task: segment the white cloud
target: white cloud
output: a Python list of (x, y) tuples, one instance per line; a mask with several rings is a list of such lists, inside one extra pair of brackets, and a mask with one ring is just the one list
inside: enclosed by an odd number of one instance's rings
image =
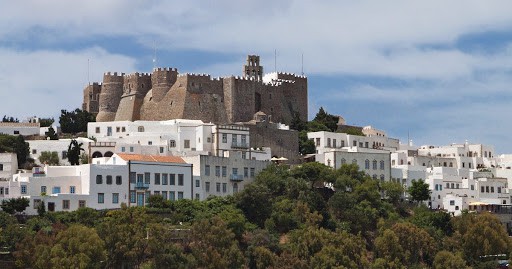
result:
[(61, 109), (70, 110), (81, 107), (83, 95), (82, 90), (87, 85), (88, 77), (88, 59), (90, 60), (89, 69), (89, 75), (90, 81), (101, 81), (104, 70), (135, 71), (135, 61), (128, 57), (120, 55), (110, 54), (99, 47), (95, 47), (75, 52), (55, 51), (22, 51), (5, 48), (0, 48), (0, 58), (3, 62), (0, 66), (0, 81), (2, 89), (0, 93), (0, 106), (3, 113), (23, 119), (30, 115), (36, 115), (42, 117), (49, 116), (58, 117)]

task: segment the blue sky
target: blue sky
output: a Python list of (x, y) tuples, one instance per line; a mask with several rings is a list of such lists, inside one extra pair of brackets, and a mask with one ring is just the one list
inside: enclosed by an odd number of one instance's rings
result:
[(492, 144), (499, 153), (512, 153), (510, 138), (512, 126), (507, 119), (512, 113), (512, 1), (407, 1), (266, 1), (149, 1), (96, 0), (84, 1), (50, 0), (0, 1), (0, 114), (24, 119), (33, 115), (58, 118), (61, 109), (73, 109), (81, 106), (83, 88), (89, 81), (100, 81), (105, 71), (132, 72), (150, 72), (155, 45), (158, 67), (177, 67), (180, 72), (208, 73), (214, 76), (240, 75), (247, 54), (259, 54), (266, 72), (274, 71), (274, 50), (277, 50), (277, 71), (301, 73), (301, 55), (304, 55), (304, 72), (308, 76), (310, 119), (322, 105), (329, 113), (342, 115), (350, 125), (370, 125), (387, 131), (390, 136), (406, 141), (409, 134), (415, 145), (433, 144), (438, 145), (463, 142)]

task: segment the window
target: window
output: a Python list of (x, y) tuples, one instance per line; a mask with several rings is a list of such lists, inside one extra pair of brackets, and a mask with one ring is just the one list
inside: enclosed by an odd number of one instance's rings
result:
[(451, 187), (450, 186), (449, 183), (446, 183), (446, 187), (447, 189)]
[(97, 175), (96, 178), (96, 184), (102, 184), (102, 175)]
[(164, 147), (160, 147), (160, 152), (161, 154), (164, 153)]
[(175, 185), (176, 184), (175, 181), (175, 174), (169, 174), (169, 182), (170, 180), (169, 184), (171, 185)]
[(95, 130), (96, 133), (100, 133), (100, 127), (96, 127)]
[(353, 146), (356, 147), (357, 145), (357, 141), (353, 141)]
[(155, 173), (154, 176), (154, 184), (156, 185), (160, 185), (160, 173)]
[(459, 210), (459, 206), (455, 206), (455, 210)]
[(175, 201), (175, 192), (174, 191), (170, 191), (169, 194), (169, 200), (174, 201)]
[(32, 154), (37, 154), (37, 150), (35, 149), (33, 149), (32, 152)]
[(216, 166), (215, 169), (215, 176), (220, 177), (220, 166)]
[(206, 176), (210, 176), (210, 165), (205, 165), (205, 170), (204, 175)]
[(357, 164), (357, 160), (355, 159), (353, 159), (352, 162), (352, 164)]
[(227, 143), (227, 134), (222, 134), (222, 143)]
[(170, 140), (169, 145), (169, 146), (173, 148), (176, 147), (176, 141), (174, 140)]
[(33, 202), (33, 208), (36, 209), (40, 206), (41, 202), (41, 200), (39, 199), (34, 199)]
[(134, 152), (134, 147), (132, 145), (130, 148), (130, 152)]
[(86, 207), (86, 201), (84, 200), (79, 200), (79, 206), (77, 207), (81, 208)]
[(178, 186), (183, 186), (184, 184), (184, 174), (178, 174)]
[(382, 173), (380, 176), (380, 180), (383, 181), (385, 180), (385, 177)]
[(151, 192), (150, 191), (146, 191), (145, 194), (145, 202), (146, 204), (149, 203), (149, 199), (151, 195)]
[(210, 191), (210, 182), (205, 182), (205, 191), (208, 192)]
[(246, 135), (241, 135), (241, 143), (244, 147), (245, 146), (247, 142), (246, 141)]
[(178, 200), (180, 200), (184, 198), (184, 193), (182, 192), (178, 192)]
[(200, 187), (200, 180), (195, 180), (196, 185), (195, 183), (196, 187)]
[(112, 180), (113, 182), (112, 177), (111, 175), (107, 175), (106, 178), (106, 184), (108, 185), (112, 185)]
[(136, 201), (136, 192), (134, 191), (130, 191), (130, 203), (135, 203)]
[(190, 140), (184, 140), (184, 148), (190, 148)]
[(255, 168), (250, 168), (250, 177), (254, 177), (255, 175)]
[(223, 193), (226, 193), (227, 191), (227, 183), (222, 183), (222, 189)]
[(118, 125), (116, 128), (116, 132), (119, 133), (120, 131), (120, 127)]
[(247, 152), (243, 151), (242, 154), (242, 159), (247, 159)]
[(122, 176), (116, 176), (116, 185), (121, 185), (122, 183)]
[(98, 193), (98, 202), (99, 204), (103, 204), (104, 202), (104, 193)]
[(248, 167), (244, 167), (244, 178), (247, 178), (249, 173)]
[(456, 187), (456, 189), (459, 189), (459, 184), (457, 182)]
[(164, 173), (163, 175), (162, 173), (162, 185), (167, 185), (168, 183), (168, 174)]
[(491, 188), (491, 193), (494, 193), (494, 186), (491, 186), (490, 190)]
[(121, 152), (125, 152), (126, 150), (124, 146), (122, 147), (121, 148)]
[(234, 175), (238, 175), (238, 168), (232, 168), (232, 174)]
[(62, 203), (62, 208), (65, 209), (70, 209), (70, 200), (63, 200)]
[(45, 186), (41, 186), (40, 190), (41, 188), (41, 194), (44, 194), (42, 193), (46, 194), (47, 192), (47, 187)]
[(483, 193), (485, 189), (484, 186), (481, 186), (481, 192)]
[(200, 197), (199, 193), (196, 193), (195, 195), (195, 199), (198, 200), (200, 199)]
[(167, 200), (168, 199), (168, 195), (167, 191), (162, 191), (162, 196), (164, 200)]
[(226, 177), (227, 175), (227, 167), (226, 166), (222, 166), (222, 177)]
[(144, 132), (144, 127), (143, 126), (139, 126), (138, 128), (138, 132)]
[(471, 185), (470, 189), (471, 187), (471, 190), (474, 190), (474, 185)]
[(19, 134), (19, 130), (14, 130), (14, 134), (17, 135), (15, 134)]
[(61, 155), (61, 159), (66, 159), (67, 157), (67, 151), (62, 151)]
[(486, 193), (489, 193), (489, 186), (486, 186)]
[(156, 195), (160, 196), (160, 191), (154, 191), (154, 195)]
[(375, 160), (374, 159), (372, 163), (373, 165), (373, 170), (376, 170), (377, 168), (377, 161)]
[(314, 141), (316, 141), (315, 145), (318, 146), (320, 146), (320, 138), (316, 138), (316, 140)]
[(52, 194), (57, 194), (61, 193), (61, 188), (58, 186), (56, 186), (52, 188)]
[(236, 134), (232, 134), (232, 144), (237, 145), (237, 135)]
[(152, 145), (152, 141), (148, 141), (148, 145)]
[(136, 172), (130, 172), (130, 176), (129, 181), (131, 183), (136, 183), (136, 179), (137, 175)]
[(68, 191), (72, 194), (76, 193), (75, 192), (75, 188), (76, 190), (75, 186), (70, 186), (70, 191)]
[(150, 177), (151, 173), (147, 172), (145, 172), (144, 175), (144, 183), (149, 184), (150, 184)]
[(501, 187), (497, 187), (497, 193), (501, 193)]
[(238, 185), (235, 181), (235, 183), (233, 183), (233, 193), (237, 193), (238, 191)]
[(220, 192), (221, 183), (216, 183), (216, 192)]
[(365, 169), (370, 169), (370, 162), (367, 158), (365, 161)]
[(125, 129), (127, 128), (123, 127), (121, 128), (122, 132), (125, 132), (127, 130)]
[(107, 136), (112, 136), (112, 128), (113, 127), (109, 126), (107, 128)]
[(377, 179), (377, 175), (375, 174), (373, 174), (372, 177), (373, 179)]
[(383, 170), (385, 169), (385, 163), (382, 159), (380, 162), (380, 169)]
[(455, 201), (454, 200), (450, 200), (450, 204), (451, 206), (455, 205)]
[(343, 157), (340, 162), (342, 166), (343, 165), (346, 164), (346, 161)]

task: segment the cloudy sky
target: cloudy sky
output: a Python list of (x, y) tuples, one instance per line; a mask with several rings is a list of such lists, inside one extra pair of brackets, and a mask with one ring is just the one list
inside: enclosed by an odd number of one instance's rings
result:
[(58, 118), (61, 109), (71, 110), (81, 106), (83, 88), (90, 81), (100, 81), (105, 71), (132, 72), (149, 72), (153, 67), (154, 51), (157, 66), (178, 68), (180, 72), (208, 73), (214, 76), (240, 75), (247, 54), (259, 54), (265, 71), (303, 72), (308, 76), (310, 120), (322, 105), (329, 113), (342, 115), (349, 124), (374, 126), (403, 141), (409, 136), (416, 145), (430, 144), (439, 145), (462, 142), (493, 144), (499, 153), (512, 153), (510, 138), (512, 126), (507, 118), (512, 112), (512, 1), (466, 0), (454, 1), (290, 1), (286, 0), (232, 1), (168, 1), (142, 0), (138, 1), (106, 0), (73, 1), (65, 0), (37, 0), (15, 1), (0, 0), (0, 114), (24, 119), (33, 115)]

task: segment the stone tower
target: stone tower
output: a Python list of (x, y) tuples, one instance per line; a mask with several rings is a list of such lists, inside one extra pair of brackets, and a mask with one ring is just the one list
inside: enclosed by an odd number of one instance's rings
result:
[(112, 73), (108, 72), (104, 74), (101, 92), (99, 96), (99, 112), (96, 118), (97, 121), (101, 122), (110, 121), (114, 121), (116, 117), (116, 113), (123, 93), (124, 73), (120, 74), (116, 72)]
[(256, 55), (248, 55), (247, 58), (247, 63), (248, 64), (244, 65), (243, 72), (243, 77), (248, 78), (253, 78), (257, 80), (261, 80), (263, 75), (263, 68), (260, 64), (260, 57)]

